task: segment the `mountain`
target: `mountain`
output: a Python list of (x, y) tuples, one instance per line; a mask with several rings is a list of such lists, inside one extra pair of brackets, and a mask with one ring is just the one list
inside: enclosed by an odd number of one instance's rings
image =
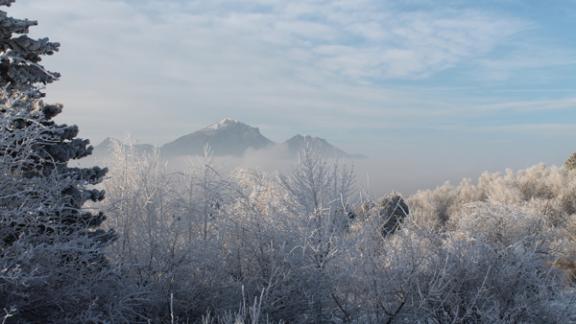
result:
[(123, 147), (132, 150), (136, 154), (150, 154), (154, 152), (154, 146), (149, 144), (126, 144), (117, 139), (108, 137), (99, 144), (95, 146), (93, 152), (93, 156), (100, 158), (103, 157), (108, 157), (112, 155), (118, 147)]
[(349, 154), (338, 148), (334, 146), (324, 139), (317, 137), (308, 136), (296, 135), (285, 142), (279, 145), (283, 146), (291, 157), (297, 157), (307, 146), (311, 147), (314, 152), (325, 158), (360, 158), (363, 156)]
[[(264, 153), (275, 158), (285, 159), (296, 158), (308, 145), (323, 158), (364, 158), (364, 156), (349, 154), (334, 146), (324, 139), (317, 137), (297, 135), (282, 143), (276, 144), (261, 134), (258, 128), (253, 127), (233, 119), (226, 118), (219, 122), (187, 135), (181, 137), (160, 147), (160, 153), (166, 158), (189, 155), (203, 155), (208, 144), (214, 156), (241, 156), (250, 151), (255, 151), (267, 149)], [(110, 157), (119, 145), (129, 149), (136, 155), (152, 154), (156, 149), (153, 145), (139, 144), (127, 145), (114, 138), (107, 138), (102, 142), (94, 147), (93, 158), (102, 159)]]
[(161, 147), (161, 151), (163, 155), (168, 157), (182, 155), (200, 155), (204, 154), (205, 146), (210, 146), (213, 156), (223, 156), (227, 155), (240, 156), (250, 149), (257, 150), (269, 147), (275, 144), (260, 133), (259, 129), (232, 119), (227, 118), (217, 123), (195, 132), (179, 138)]

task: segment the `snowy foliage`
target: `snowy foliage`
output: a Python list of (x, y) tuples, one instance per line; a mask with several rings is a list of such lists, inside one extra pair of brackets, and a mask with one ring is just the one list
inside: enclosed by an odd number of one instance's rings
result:
[[(38, 39), (34, 39), (27, 36), (30, 27), (37, 25), (36, 21), (17, 19), (7, 16), (6, 12), (0, 10), (0, 87), (7, 90), (24, 92), (27, 96), (37, 97), (44, 96), (36, 85), (50, 83), (58, 79), (59, 73), (49, 72), (45, 68), (39, 64), (43, 55), (51, 55), (58, 51), (60, 45), (58, 43), (50, 42), (48, 38)], [(9, 6), (14, 0), (0, 1), (0, 6)]]
[[(102, 200), (105, 193), (94, 188), (104, 177), (106, 170), (97, 167), (84, 169), (69, 167), (68, 161), (88, 156), (91, 152), (88, 141), (76, 138), (79, 128), (55, 123), (52, 119), (62, 111), (62, 106), (46, 104), (41, 100), (43, 85), (55, 80), (59, 75), (47, 71), (39, 64), (41, 56), (52, 54), (59, 46), (45, 39), (35, 40), (27, 36), (28, 28), (37, 23), (27, 20), (20, 20), (8, 17), (5, 12), (0, 11), (0, 254), (0, 307), (5, 310), (4, 323), (68, 323), (109, 321), (113, 319), (121, 320), (129, 308), (122, 304), (121, 282), (106, 258), (102, 249), (114, 238), (113, 232), (98, 228), (105, 218), (103, 213), (84, 209), (85, 202)], [(8, 5), (13, 1), (2, 1), (0, 5)]]
[(476, 184), (466, 180), (456, 186), (447, 184), (434, 190), (423, 191), (405, 199), (394, 193), (377, 201), (356, 199), (353, 173), (338, 163), (321, 160), (311, 152), (305, 152), (291, 173), (278, 175), (243, 169), (228, 174), (220, 173), (209, 157), (191, 162), (189, 170), (172, 173), (157, 154), (145, 159), (130, 152), (130, 146), (120, 146), (105, 187), (110, 196), (104, 203), (109, 219), (108, 225), (117, 229), (119, 237), (110, 251), (111, 260), (121, 265), (135, 291), (142, 291), (144, 303), (137, 313), (153, 322), (254, 323), (281, 322), (314, 323), (324, 322), (343, 323), (494, 323), (527, 322), (565, 323), (576, 320), (576, 294), (572, 285), (576, 252), (574, 210), (576, 178), (565, 169), (540, 165), (514, 173), (482, 175)]

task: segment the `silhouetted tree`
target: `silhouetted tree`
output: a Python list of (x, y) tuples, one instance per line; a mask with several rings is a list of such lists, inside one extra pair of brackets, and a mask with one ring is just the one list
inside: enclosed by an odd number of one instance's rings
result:
[(402, 197), (396, 193), (391, 193), (385, 197), (381, 200), (378, 206), (379, 215), (384, 222), (381, 229), (382, 235), (385, 236), (392, 234), (397, 230), (404, 220), (409, 214), (409, 208)]

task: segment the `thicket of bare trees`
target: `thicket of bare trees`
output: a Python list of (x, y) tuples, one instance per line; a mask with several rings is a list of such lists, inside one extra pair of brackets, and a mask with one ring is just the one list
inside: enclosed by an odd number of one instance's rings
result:
[(476, 184), (469, 181), (420, 192), (404, 200), (395, 194), (377, 201), (357, 199), (352, 169), (317, 158), (312, 151), (305, 151), (291, 173), (276, 176), (246, 169), (222, 175), (208, 158), (192, 161), (188, 170), (173, 174), (158, 157), (134, 158), (127, 146), (119, 148), (105, 187), (109, 195), (104, 204), (110, 219), (108, 225), (117, 229), (119, 237), (109, 254), (144, 297), (139, 313), (153, 322), (256, 323), (276, 322), (319, 323), (486, 323), (532, 322), (563, 323), (576, 320), (576, 296), (570, 277), (570, 262), (575, 256), (573, 201), (576, 197), (576, 175), (563, 168), (538, 166), (515, 173), (483, 175)]

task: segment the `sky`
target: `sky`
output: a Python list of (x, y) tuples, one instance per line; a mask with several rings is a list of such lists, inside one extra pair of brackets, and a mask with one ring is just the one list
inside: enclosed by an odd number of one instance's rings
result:
[(465, 0), (174, 0), (19, 0), (8, 12), (14, 16), (39, 20), (32, 35), (62, 42), (61, 52), (45, 60), (46, 67), (63, 75), (60, 81), (48, 87), (48, 100), (65, 103), (62, 121), (78, 124), (82, 135), (96, 143), (107, 137), (131, 137), (142, 143), (162, 144), (227, 117), (261, 128), (262, 133), (278, 143), (298, 133), (323, 137), (347, 151), (391, 162), (396, 172), (440, 174), (448, 178), (482, 171), (524, 167), (540, 162), (559, 165), (576, 147), (576, 0)]

